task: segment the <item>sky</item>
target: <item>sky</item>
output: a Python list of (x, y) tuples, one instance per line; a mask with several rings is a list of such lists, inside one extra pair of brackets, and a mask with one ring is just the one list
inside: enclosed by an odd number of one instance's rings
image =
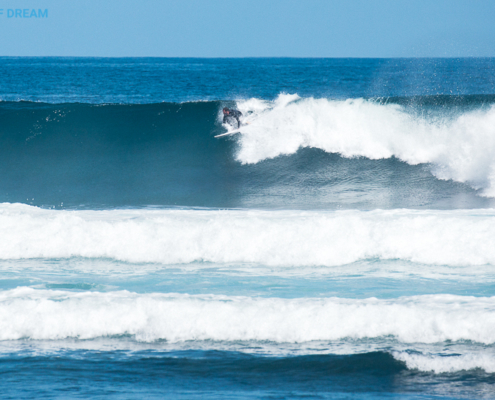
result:
[(0, 56), (40, 56), (153, 57), (425, 57), (495, 57), (495, 0), (174, 0), (0, 0)]

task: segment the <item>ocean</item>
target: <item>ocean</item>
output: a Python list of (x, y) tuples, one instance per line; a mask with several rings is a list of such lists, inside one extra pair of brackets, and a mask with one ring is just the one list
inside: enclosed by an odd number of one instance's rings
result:
[[(495, 399), (495, 58), (428, 59), (343, 59), (31, 58), (4, 57), (0, 59), (0, 383), (0, 399), (81, 398), (144, 399)], [(222, 123), (222, 107), (236, 108), (243, 113), (242, 134), (213, 138), (230, 128)]]

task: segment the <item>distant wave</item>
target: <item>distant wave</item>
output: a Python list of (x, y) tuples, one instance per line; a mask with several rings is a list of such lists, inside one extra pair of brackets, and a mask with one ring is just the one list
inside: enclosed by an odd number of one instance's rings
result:
[(270, 266), (336, 266), (367, 259), (397, 259), (426, 264), (465, 266), (495, 264), (495, 210), (451, 211), (376, 210), (372, 211), (312, 211), (162, 210), (57, 211), (17, 204), (0, 204), (0, 259), (53, 258), (87, 257), (92, 258), (107, 258), (131, 262), (152, 262), (168, 264), (192, 263), (197, 261), (221, 263), (258, 263)]
[[(321, 149), (329, 153), (337, 153), (347, 158), (364, 157), (371, 159), (380, 159), (394, 157), (409, 164), (431, 164), (431, 171), (438, 179), (467, 183), (476, 189), (482, 189), (482, 194), (488, 197), (495, 197), (495, 105), (472, 109), (473, 104), (484, 105), (482, 99), (460, 102), (463, 107), (452, 112), (457, 102), (450, 98), (439, 98), (440, 104), (418, 98), (417, 104), (426, 106), (423, 110), (428, 116), (413, 108), (408, 110), (403, 105), (360, 99), (341, 101), (307, 98), (302, 99), (295, 95), (280, 95), (274, 102), (252, 99), (238, 102), (238, 108), (249, 116), (250, 124), (243, 128), (243, 135), (239, 137), (240, 148), (236, 158), (243, 163), (255, 163), (282, 155), (290, 155), (305, 147)], [(428, 107), (441, 106), (441, 110), (429, 115)], [(412, 100), (396, 99), (396, 103), (415, 104)]]

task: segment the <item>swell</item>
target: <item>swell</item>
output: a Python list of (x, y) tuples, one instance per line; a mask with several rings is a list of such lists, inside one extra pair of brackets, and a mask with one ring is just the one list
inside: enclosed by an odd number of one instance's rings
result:
[[(4, 396), (13, 397), (36, 397), (41, 392), (55, 398), (62, 390), (65, 397), (72, 392), (74, 397), (107, 396), (143, 399), (143, 392), (148, 397), (156, 398), (171, 397), (181, 399), (253, 398), (266, 397), (300, 398), (315, 397), (325, 399), (365, 397), (369, 398), (398, 397), (410, 400), (431, 395), (443, 398), (491, 398), (494, 375), (478, 369), (464, 370), (439, 375), (415, 370), (408, 370), (402, 361), (383, 351), (349, 355), (317, 355), (286, 357), (253, 356), (233, 351), (139, 352), (132, 354), (108, 351), (102, 352), (85, 351), (81, 352), (61, 352), (51, 357), (33, 354), (28, 357), (16, 357), (0, 360), (0, 370), (2, 374), (1, 388)], [(194, 392), (200, 390), (201, 394), (194, 397)], [(452, 382), (459, 383), (452, 388)], [(109, 388), (108, 381), (114, 383)]]
[[(320, 397), (326, 398), (325, 392), (343, 391), (348, 392), (367, 392), (372, 388), (375, 393), (392, 390), (390, 381), (405, 370), (403, 363), (384, 353), (377, 353), (349, 356), (307, 356), (283, 358), (271, 357), (256, 357), (233, 352), (199, 352), (163, 354), (139, 354), (129, 360), (120, 360), (107, 356), (86, 352), (83, 359), (61, 355), (57, 357), (33, 357), (0, 362), (3, 379), (0, 384), (5, 394), (9, 395), (12, 387), (18, 387), (14, 394), (22, 393), (27, 397), (39, 391), (40, 382), (50, 382), (42, 386), (46, 391), (68, 381), (78, 388), (77, 394), (87, 397), (96, 391), (100, 395), (115, 395), (116, 387), (125, 394), (125, 398), (142, 398), (144, 391), (154, 393), (161, 398), (166, 394), (174, 398), (193, 398), (194, 390), (201, 390), (200, 398), (214, 399), (219, 397), (238, 398), (259, 398), (260, 394), (272, 397), (278, 393), (287, 393), (291, 396), (304, 397), (313, 395), (316, 386)], [(110, 391), (105, 384), (109, 379), (115, 382)], [(72, 392), (73, 388), (65, 388), (64, 393)]]
[[(445, 352), (439, 347), (432, 346), (433, 353), (408, 350), (374, 350), (367, 351), (363, 348), (353, 348), (354, 342), (348, 340), (333, 346), (328, 342), (309, 342), (298, 351), (297, 345), (292, 345), (289, 351), (270, 342), (233, 342), (230, 351), (226, 342), (198, 341), (189, 341), (184, 345), (157, 341), (144, 344), (133, 341), (127, 336), (87, 341), (72, 340), (58, 341), (3, 341), (0, 356), (0, 367), (5, 366), (22, 368), (24, 363), (43, 363), (50, 364), (57, 360), (74, 365), (82, 361), (81, 352), (87, 362), (134, 366), (142, 364), (143, 369), (167, 366), (169, 371), (194, 370), (198, 373), (203, 369), (207, 371), (214, 366), (220, 372), (227, 373), (234, 368), (237, 373), (256, 370), (264, 374), (276, 371), (276, 375), (295, 372), (300, 369), (299, 376), (310, 371), (309, 375), (317, 379), (321, 376), (354, 374), (383, 375), (407, 370), (425, 377), (427, 372), (438, 374), (453, 374), (462, 379), (462, 375), (469, 374), (473, 378), (489, 379), (493, 382), (495, 378), (495, 358), (492, 352), (485, 347), (471, 344), (460, 351)], [(344, 347), (335, 353), (325, 347), (330, 347), (334, 350), (345, 343)], [(180, 347), (191, 347), (186, 350)]]
[[(366, 372), (375, 375), (384, 375), (396, 373), (404, 370), (404, 364), (394, 359), (390, 354), (382, 352), (375, 352), (351, 355), (312, 355), (288, 357), (276, 357), (258, 356), (235, 352), (217, 351), (192, 351), (158, 352), (139, 352), (135, 354), (128, 354), (110, 353), (107, 360), (123, 365), (133, 363), (141, 364), (144, 369), (161, 369), (166, 366), (169, 371), (195, 372), (199, 374), (209, 367), (225, 374), (232, 372), (232, 367), (238, 372), (261, 374), (269, 374), (275, 376), (282, 374), (289, 374), (299, 371), (303, 381), (309, 378), (320, 379), (329, 374), (349, 374)], [(73, 357), (77, 357), (77, 352), (68, 352), (68, 354), (56, 354), (67, 362)], [(88, 352), (87, 360), (99, 360), (99, 354), (95, 352)], [(51, 357), (42, 356), (36, 361), (49, 361)], [(10, 359), (15, 361), (15, 356)], [(7, 358), (3, 356), (3, 361)]]

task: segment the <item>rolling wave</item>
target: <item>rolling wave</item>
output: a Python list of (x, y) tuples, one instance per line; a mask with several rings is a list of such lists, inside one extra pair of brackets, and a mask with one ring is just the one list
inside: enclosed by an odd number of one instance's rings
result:
[(495, 198), (495, 108), (492, 104), (485, 108), (453, 110), (442, 108), (442, 113), (424, 116), (413, 108), (412, 112), (402, 105), (357, 99), (342, 101), (308, 98), (302, 99), (295, 95), (281, 95), (273, 102), (254, 99), (238, 102), (239, 109), (249, 115), (250, 124), (243, 128), (243, 135), (239, 138), (240, 148), (236, 156), (240, 162), (248, 164), (280, 156), (293, 154), (302, 148), (317, 148), (329, 153), (337, 153), (346, 158), (365, 157), (369, 159), (384, 159), (394, 157), (411, 165), (431, 164), (431, 172), (439, 179), (467, 183), (476, 189), (481, 189), (484, 196)]
[(273, 102), (252, 99), (238, 102), (237, 106), (244, 112), (246, 125), (242, 135), (214, 140), (213, 135), (224, 132), (220, 117), (222, 106), (233, 103), (215, 101), (211, 102), (145, 104), (51, 104), (24, 102), (0, 102), (1, 133), (0, 138), (0, 202), (19, 202), (48, 207), (105, 208), (154, 205), (169, 206), (330, 209), (343, 208), (456, 208), (489, 207), (495, 204), (487, 196), (492, 196), (493, 163), (495, 148), (493, 96), (400, 98), (391, 99), (338, 101), (283, 95)]
[[(269, 341), (277, 343), (298, 343), (323, 340), (330, 341), (346, 338), (357, 339), (389, 337), (403, 343), (434, 343), (465, 340), (485, 344), (495, 344), (495, 298), (446, 295), (428, 295), (405, 297), (389, 300), (376, 299), (310, 298), (291, 299), (246, 297), (217, 295), (139, 294), (126, 291), (78, 293), (52, 290), (37, 290), (25, 287), (0, 292), (0, 321), (3, 328), (0, 334), (0, 340), (34, 339), (39, 340), (59, 340), (68, 338), (91, 339), (99, 337), (129, 335), (138, 341), (150, 342), (160, 340), (179, 342), (191, 340), (238, 341)], [(408, 361), (420, 365), (420, 361), (410, 357)]]
[(196, 262), (231, 263), (257, 263), (270, 266), (337, 266), (367, 259), (402, 260), (433, 265), (470, 266), (490, 264), (495, 266), (495, 248), (491, 245), (495, 240), (494, 210), (422, 211), (404, 210), (376, 211), (310, 211), (204, 210), (135, 210), (79, 211), (47, 210), (20, 204), (1, 204), (0, 209), (0, 259), (59, 258), (81, 257), (106, 258), (130, 262), (151, 262), (167, 264), (180, 264)]

